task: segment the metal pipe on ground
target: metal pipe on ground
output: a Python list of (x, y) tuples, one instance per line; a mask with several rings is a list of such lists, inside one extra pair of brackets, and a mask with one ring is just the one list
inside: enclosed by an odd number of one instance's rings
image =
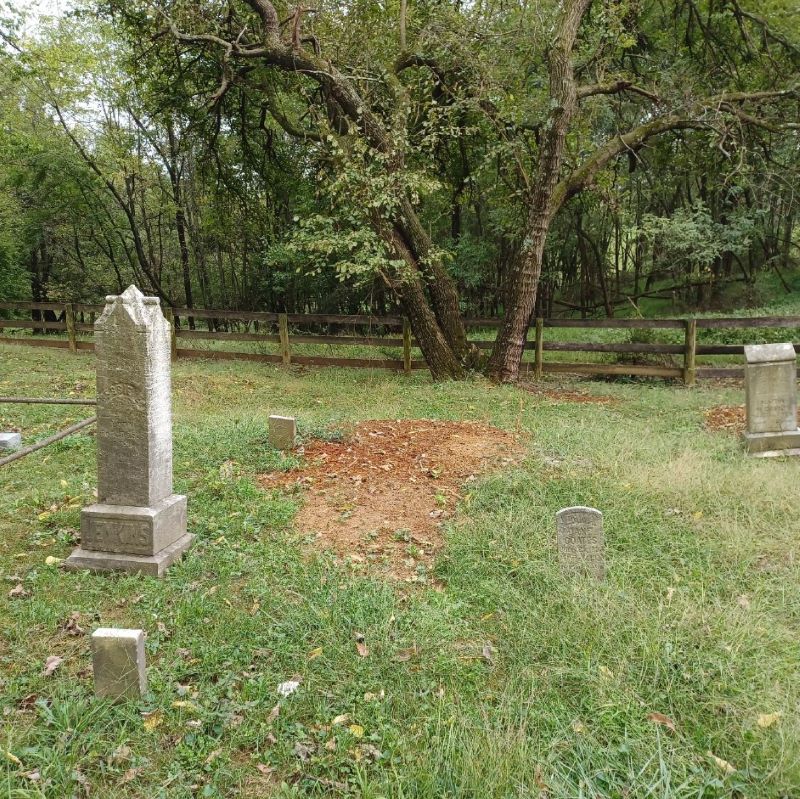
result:
[(70, 398), (40, 398), (18, 397), (0, 397), (0, 403), (25, 404), (50, 404), (73, 405), (96, 405), (98, 400), (92, 399)]
[(4, 458), (0, 459), (0, 467), (8, 464), (65, 438), (96, 422), (98, 417), (94, 416), (77, 423), (43, 440), (22, 449)]

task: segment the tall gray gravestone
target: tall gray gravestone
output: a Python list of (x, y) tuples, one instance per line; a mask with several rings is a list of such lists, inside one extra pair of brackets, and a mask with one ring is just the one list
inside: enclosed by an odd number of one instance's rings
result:
[(593, 508), (579, 506), (562, 509), (556, 515), (558, 555), (561, 569), (566, 574), (585, 574), (602, 581), (605, 577), (605, 567), (603, 515), (600, 511)]
[(790, 451), (794, 454), (800, 454), (800, 432), (797, 421), (797, 367), (794, 347), (790, 342), (781, 344), (745, 345), (745, 381), (747, 428), (745, 439), (748, 451), (752, 454), (765, 455)]
[(158, 577), (187, 550), (193, 538), (186, 530), (186, 496), (173, 494), (172, 479), (171, 364), (170, 325), (161, 313), (158, 297), (144, 297), (134, 285), (121, 295), (107, 297), (105, 310), (95, 325), (97, 368), (97, 431), (98, 503), (83, 509), (81, 517), (81, 544), (64, 563), (66, 568), (77, 570), (139, 572)]

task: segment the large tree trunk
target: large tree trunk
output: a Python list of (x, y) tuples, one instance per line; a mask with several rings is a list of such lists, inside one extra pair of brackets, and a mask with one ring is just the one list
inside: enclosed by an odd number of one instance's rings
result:
[(426, 295), (416, 253), (409, 247), (406, 236), (396, 228), (389, 233), (382, 232), (386, 241), (408, 266), (407, 274), (403, 275), (393, 287), (401, 297), (413, 332), (434, 380), (457, 379), (464, 377), (464, 368), (444, 334), (440, 323), (431, 308)]
[(557, 37), (550, 54), (550, 92), (554, 108), (549, 117), (538, 160), (537, 174), (531, 196), (523, 243), (518, 259), (509, 276), (508, 289), (508, 307), (489, 362), (489, 374), (493, 379), (505, 382), (512, 382), (518, 379), (530, 318), (535, 306), (537, 286), (541, 275), (542, 262), (546, 239), (551, 223), (560, 203), (554, 196), (562, 163), (565, 139), (578, 102), (572, 63), (572, 53), (580, 23), (592, 0), (565, 0)]
[(433, 313), (444, 337), (457, 360), (463, 363), (467, 361), (471, 354), (461, 314), (458, 291), (454, 281), (440, 259), (433, 254), (433, 244), (409, 201), (405, 198), (401, 203), (401, 216), (396, 227), (397, 232), (401, 237), (408, 252), (402, 256), (408, 263), (408, 256), (413, 257), (415, 269), (419, 272), (429, 289)]
[[(190, 256), (186, 233), (187, 224), (183, 201), (181, 182), (181, 172), (178, 161), (178, 148), (173, 128), (170, 123), (167, 127), (169, 147), (169, 174), (175, 211), (175, 222), (179, 245), (185, 301), (188, 309), (194, 308), (191, 278)], [(194, 317), (189, 316), (187, 321), (190, 329), (195, 329)]]

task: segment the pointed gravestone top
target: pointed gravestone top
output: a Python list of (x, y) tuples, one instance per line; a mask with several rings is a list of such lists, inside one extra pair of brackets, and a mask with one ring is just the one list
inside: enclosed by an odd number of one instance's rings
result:
[(106, 306), (95, 327), (101, 330), (111, 325), (119, 325), (131, 327), (141, 330), (151, 327), (168, 328), (168, 323), (160, 311), (160, 302), (158, 298), (143, 295), (136, 286), (130, 285), (120, 296), (110, 295), (106, 297)]

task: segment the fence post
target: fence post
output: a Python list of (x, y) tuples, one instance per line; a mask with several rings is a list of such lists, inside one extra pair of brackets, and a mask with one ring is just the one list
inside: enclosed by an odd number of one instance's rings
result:
[(536, 380), (540, 380), (543, 375), (543, 343), (544, 320), (537, 317), (535, 325), (535, 349), (534, 372), (534, 376)]
[(696, 381), (696, 319), (693, 318), (685, 320), (685, 342), (684, 365), (684, 382), (686, 386), (694, 386)]
[(403, 324), (403, 351), (404, 373), (407, 375), (411, 373), (411, 326), (408, 319), (404, 317)]
[(176, 324), (175, 315), (172, 307), (165, 307), (163, 310), (164, 315), (170, 325), (171, 331), (170, 335), (171, 347), (171, 360), (177, 360), (177, 345)]
[(75, 324), (75, 313), (73, 303), (67, 303), (65, 306), (65, 317), (66, 329), (69, 342), (69, 349), (72, 353), (77, 352), (77, 344)]
[(291, 357), (289, 341), (288, 316), (285, 312), (284, 313), (279, 314), (279, 332), (281, 348), (282, 361), (283, 365), (288, 366), (291, 362)]

